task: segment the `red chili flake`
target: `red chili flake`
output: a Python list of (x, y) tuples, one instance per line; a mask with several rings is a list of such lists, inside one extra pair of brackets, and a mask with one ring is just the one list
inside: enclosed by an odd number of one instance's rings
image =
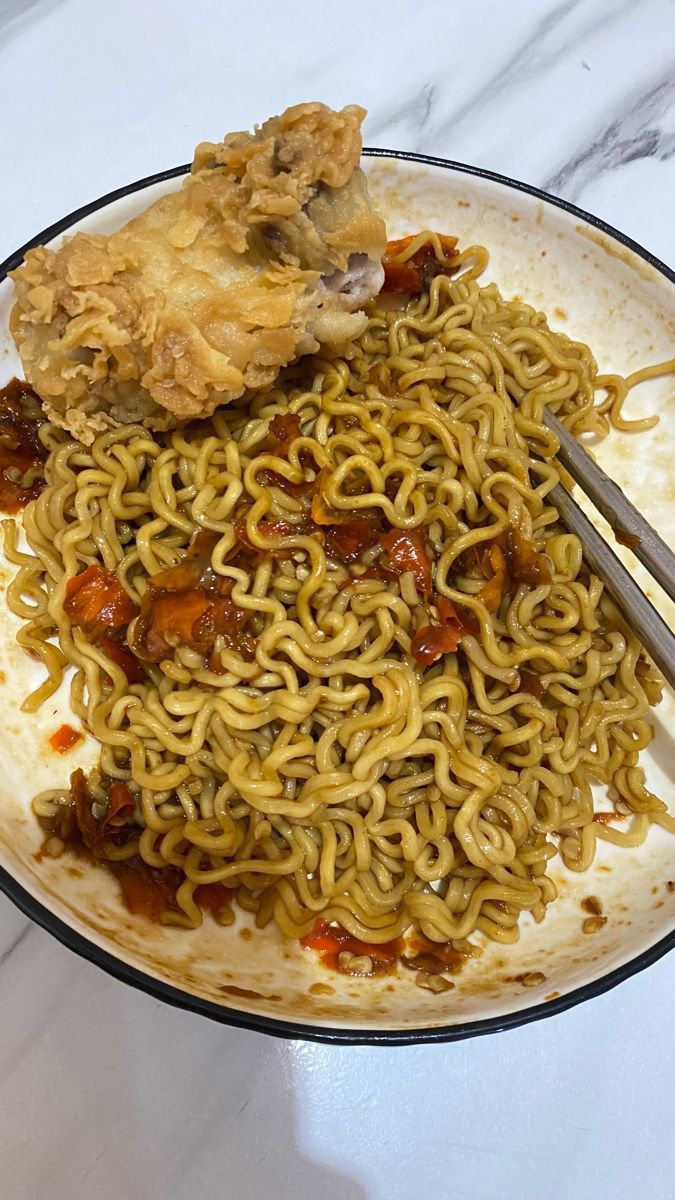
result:
[(230, 904), (238, 889), (228, 887), (221, 883), (210, 883), (196, 886), (193, 896), (196, 904), (201, 908), (208, 911), (216, 911)]
[(203, 529), (194, 539), (182, 560), (176, 565), (149, 578), (142, 603), (140, 616), (135, 625), (130, 645), (134, 654), (146, 661), (157, 662), (171, 656), (179, 643), (206, 655), (211, 651), (217, 635), (223, 634), (229, 645), (251, 655), (252, 644), (242, 633), (251, 613), (239, 607), (231, 599), (233, 581), (217, 574), (212, 568), (212, 554), (221, 534)]
[[(39, 397), (28, 384), (15, 378), (0, 390), (0, 510), (12, 515), (16, 514), (44, 488), (45, 482), (42, 468), (48, 453), (39, 439), (39, 429), (44, 420), (40, 407)], [(35, 477), (31, 482), (25, 482), (28, 472)]]
[(378, 515), (372, 517), (356, 518), (346, 524), (324, 527), (324, 547), (327, 555), (347, 565), (358, 560), (364, 551), (373, 547), (378, 541), (381, 535), (382, 523)]
[(413, 235), (407, 237), (389, 242), (383, 264), (385, 275), (382, 292), (389, 293), (417, 295), (428, 289), (432, 279), (439, 274), (451, 274), (455, 266), (449, 261), (456, 256), (457, 238), (438, 235), (444, 259), (438, 260), (432, 241), (424, 242), (406, 261), (400, 261), (400, 257), (413, 241)]
[(175, 565), (150, 577), (149, 581), (154, 589), (176, 592), (200, 586), (206, 587), (215, 586), (216, 578), (211, 565), (213, 552), (221, 536), (217, 531), (207, 530), (200, 530), (190, 544), (183, 558)]
[(536, 699), (540, 699), (545, 693), (545, 688), (540, 678), (534, 673), (523, 669), (519, 669), (521, 690), (530, 694)]
[(490, 547), (483, 561), (487, 560), (492, 567), (494, 572), (478, 593), (477, 597), (485, 606), (490, 613), (497, 612), (501, 604), (504, 592), (508, 582), (506, 558), (500, 546), (495, 542)]
[(152, 662), (158, 662), (167, 657), (173, 657), (174, 650), (179, 643), (195, 649), (194, 632), (197, 623), (211, 607), (211, 602), (204, 588), (199, 587), (173, 591), (156, 590), (149, 584), (143, 601), (141, 618), (133, 636), (133, 649), (140, 657)]
[(314, 523), (319, 526), (331, 526), (349, 524), (354, 518), (354, 512), (332, 508), (325, 497), (325, 487), (328, 473), (323, 469), (315, 482), (315, 489), (312, 496), (311, 507), (311, 516)]
[(449, 599), (439, 595), (436, 600), (440, 623), (433, 623), (418, 630), (411, 642), (411, 651), (414, 658), (424, 665), (429, 666), (440, 660), (444, 654), (456, 652), (460, 641), (466, 630), (466, 626)]
[(504, 540), (504, 548), (509, 576), (516, 582), (524, 582), (535, 586), (551, 583), (551, 573), (549, 564), (545, 556), (537, 551), (532, 541), (524, 537), (516, 527), (510, 527), (505, 531)]
[(100, 820), (93, 814), (92, 799), (86, 777), (82, 769), (77, 769), (71, 777), (71, 789), (76, 825), (84, 846), (96, 857), (101, 857), (103, 844), (118, 830), (132, 819), (136, 808), (133, 795), (128, 787), (122, 781), (114, 780), (109, 783), (107, 809), (105, 814)]
[(426, 552), (423, 534), (419, 529), (407, 530), (392, 529), (381, 537), (382, 544), (401, 574), (408, 572), (413, 574), (416, 585), (423, 596), (428, 599), (431, 597), (433, 584), (431, 563)]
[(292, 443), (301, 436), (301, 424), (298, 415), (293, 413), (275, 415), (269, 422), (269, 431), (274, 441), (274, 452), (280, 457), (287, 458)]
[(137, 607), (117, 579), (114, 573), (98, 564), (93, 564), (67, 582), (64, 609), (74, 623), (80, 625), (87, 633), (94, 634), (105, 628), (116, 629), (126, 626), (138, 612)]
[(114, 865), (114, 872), (120, 883), (124, 901), (129, 911), (133, 914), (142, 916), (158, 924), (164, 911), (177, 911), (176, 891), (182, 880), (182, 873), (175, 868), (155, 869), (150, 867), (138, 857), (131, 861)]
[(263, 468), (256, 476), (257, 482), (268, 487), (275, 487), (295, 499), (299, 499), (313, 489), (315, 485), (316, 480), (306, 480), (296, 483), (292, 482), (280, 473), (268, 468)]
[(107, 812), (101, 823), (101, 832), (103, 836), (111, 830), (118, 828), (128, 823), (129, 818), (135, 814), (135, 802), (133, 794), (126, 784), (119, 780), (113, 780), (110, 786)]
[(123, 645), (116, 641), (107, 632), (102, 632), (98, 638), (99, 645), (109, 659), (122, 669), (129, 683), (141, 683), (148, 677), (146, 671), (142, 664), (127, 646)]
[(61, 725), (49, 739), (49, 744), (55, 752), (63, 754), (68, 751), (83, 740), (83, 734), (75, 729), (67, 723)]

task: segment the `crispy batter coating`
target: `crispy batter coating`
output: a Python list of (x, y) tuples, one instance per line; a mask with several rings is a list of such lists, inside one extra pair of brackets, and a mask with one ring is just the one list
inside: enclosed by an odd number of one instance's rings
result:
[(28, 252), (24, 264), (12, 273), (17, 297), (10, 323), (27, 378), (41, 397), (48, 417), (86, 443), (114, 424), (138, 421), (159, 431), (191, 419), (209, 416), (217, 407), (272, 381), (281, 367), (324, 343), (343, 345), (366, 326), (362, 305), (380, 290), (386, 235), (383, 221), (370, 207), (365, 177), (359, 166), (363, 109), (352, 105), (336, 113), (318, 102), (294, 106), (251, 133), (229, 133), (220, 144), (203, 143), (196, 148), (192, 170), (181, 189), (165, 195), (111, 236), (77, 233), (55, 251), (41, 246)]

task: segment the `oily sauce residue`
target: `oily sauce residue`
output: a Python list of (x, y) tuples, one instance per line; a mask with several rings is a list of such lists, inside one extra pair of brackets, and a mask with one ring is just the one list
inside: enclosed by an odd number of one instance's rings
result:
[(640, 536), (624, 529), (620, 527), (617, 527), (612, 530), (618, 543), (631, 549), (634, 549), (642, 544)]
[(340, 956), (347, 951), (354, 958), (368, 957), (371, 961), (373, 967), (369, 974), (387, 974), (394, 971), (399, 956), (403, 948), (403, 940), (397, 939), (378, 945), (368, 944), (354, 937), (340, 925), (334, 925), (320, 920), (315, 923), (314, 929), (300, 941), (303, 947), (318, 951), (320, 961), (324, 966), (337, 970), (343, 970), (340, 963)]
[(222, 993), (245, 999), (277, 1002), (283, 998), (277, 994), (269, 994), (265, 995), (253, 990), (233, 985), (221, 985), (219, 989)]
[(401, 964), (411, 970), (420, 971), (428, 975), (438, 975), (446, 973), (455, 974), (460, 971), (470, 956), (464, 951), (457, 950), (451, 942), (445, 943), (435, 943), (420, 933), (416, 933), (409, 938), (406, 945), (406, 951), (400, 960)]
[[(356, 974), (379, 975), (395, 973), (398, 965), (429, 977), (458, 973), (470, 956), (466, 951), (456, 949), (452, 942), (436, 943), (417, 932), (407, 939), (397, 938), (382, 944), (370, 944), (354, 937), (340, 925), (318, 920), (310, 933), (301, 939), (301, 946), (317, 951), (322, 965), (344, 974)], [(355, 959), (369, 959), (372, 965), (370, 971), (350, 970), (350, 964), (341, 957), (346, 951)]]
[[(50, 846), (56, 838), (61, 846), (80, 857), (104, 867), (117, 879), (125, 906), (129, 912), (156, 923), (162, 923), (164, 913), (181, 911), (175, 894), (185, 878), (182, 871), (171, 865), (159, 868), (148, 865), (134, 849), (141, 831), (135, 820), (136, 803), (133, 794), (123, 781), (109, 778), (102, 781), (105, 796), (103, 816), (95, 815), (89, 783), (83, 771), (78, 768), (71, 776), (70, 803), (62, 806), (54, 817), (39, 818), (46, 835), (45, 843), (36, 856), (39, 862), (45, 854), (50, 855)], [(193, 892), (194, 903), (203, 911), (217, 914), (231, 904), (236, 890), (215, 882), (198, 885)], [(109, 858), (111, 847), (117, 850), (126, 847), (130, 856), (120, 861)]]
[(607, 825), (615, 822), (625, 821), (627, 818), (627, 814), (619, 813), (611, 810), (609, 811), (602, 811), (594, 813), (592, 820), (597, 823)]
[(582, 921), (582, 932), (585, 934), (591, 934), (599, 931), (607, 922), (607, 918), (602, 913), (602, 906), (600, 900), (595, 896), (591, 895), (582, 900), (581, 905), (582, 909), (590, 915)]
[(28, 384), (15, 378), (0, 390), (0, 510), (14, 516), (32, 500), (37, 497), (45, 485), (43, 467), (48, 454), (39, 437), (39, 429), (44, 420), (38, 396)]
[(544, 973), (540, 971), (524, 972), (514, 976), (507, 977), (507, 981), (520, 983), (524, 987), (528, 988), (537, 987), (546, 982), (546, 977)]

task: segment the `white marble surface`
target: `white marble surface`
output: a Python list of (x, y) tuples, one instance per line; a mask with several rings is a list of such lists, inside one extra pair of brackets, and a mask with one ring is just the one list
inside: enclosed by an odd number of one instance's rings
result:
[[(402, 1200), (423, 1195), (460, 1200), (587, 1200), (672, 1200), (675, 1190), (675, 1068), (672, 1030), (673, 956), (600, 999), (536, 1026), (445, 1047), (349, 1050), (287, 1043), (226, 1029), (133, 992), (72, 956), (0, 898), (0, 1196), (21, 1200), (179, 1200), (194, 1195), (206, 1200)], [(601, 215), (669, 261), (675, 260), (675, 5), (672, 0), (472, 0), (388, 0), (236, 5), (229, 0), (118, 0), (106, 5), (76, 0), (0, 0), (0, 104), (4, 171), (0, 191), (0, 258), (64, 212), (124, 182), (187, 159), (195, 142), (246, 125), (300, 99), (320, 98), (335, 105), (357, 100), (370, 108), (366, 142), (435, 153), (480, 164), (548, 188)]]

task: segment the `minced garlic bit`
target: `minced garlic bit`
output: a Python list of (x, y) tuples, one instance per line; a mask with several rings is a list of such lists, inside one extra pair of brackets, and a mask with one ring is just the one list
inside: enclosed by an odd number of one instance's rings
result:
[(437, 994), (454, 988), (455, 984), (441, 975), (428, 975), (422, 972), (418, 972), (415, 977), (415, 984), (419, 987)]
[(373, 972), (373, 962), (369, 955), (353, 955), (348, 951), (342, 951), (338, 956), (338, 966), (341, 971), (348, 974), (362, 976), (370, 976)]
[(583, 920), (582, 925), (582, 932), (585, 934), (590, 934), (598, 932), (607, 922), (607, 918), (600, 915), (593, 915)]

